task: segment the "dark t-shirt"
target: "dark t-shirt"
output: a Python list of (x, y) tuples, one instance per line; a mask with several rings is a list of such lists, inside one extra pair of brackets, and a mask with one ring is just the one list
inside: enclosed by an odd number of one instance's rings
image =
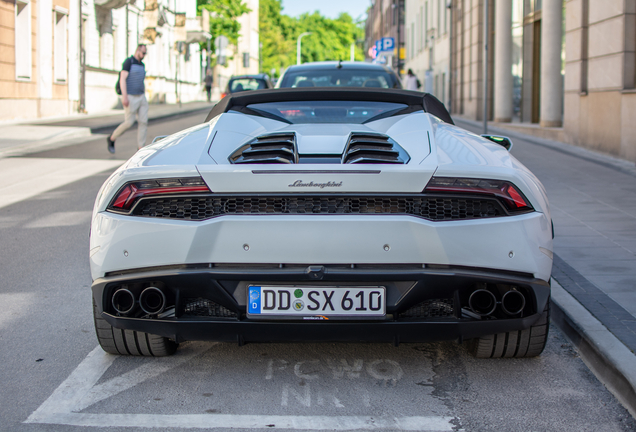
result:
[(138, 60), (133, 55), (125, 60), (121, 69), (129, 72), (126, 82), (127, 92), (130, 95), (140, 95), (145, 93), (144, 81), (145, 77), (145, 67), (144, 63)]
[(213, 82), (213, 76), (211, 75), (206, 75), (205, 78), (205, 86), (207, 87), (211, 87)]

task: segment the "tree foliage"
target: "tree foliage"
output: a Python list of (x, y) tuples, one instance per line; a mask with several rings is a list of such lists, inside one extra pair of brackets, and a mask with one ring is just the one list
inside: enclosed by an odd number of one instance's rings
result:
[(197, 0), (197, 5), (199, 12), (203, 9), (207, 9), (210, 13), (210, 26), (209, 30), (213, 42), (218, 36), (223, 35), (227, 37), (230, 43), (235, 45), (238, 41), (241, 26), (237, 18), (251, 11), (241, 0)]
[(296, 63), (296, 57), (297, 37), (304, 32), (313, 32), (309, 35), (302, 38), (301, 62), (336, 60), (350, 60), (350, 44), (355, 43), (355, 60), (364, 60), (364, 55), (360, 41), (364, 38), (364, 22), (355, 22), (349, 14), (343, 12), (337, 19), (331, 19), (323, 16), (317, 11), (311, 14), (307, 13), (295, 18), (282, 14), (282, 0), (259, 0), (259, 26), (263, 72), (268, 72), (275, 68), (277, 75), (288, 66)]

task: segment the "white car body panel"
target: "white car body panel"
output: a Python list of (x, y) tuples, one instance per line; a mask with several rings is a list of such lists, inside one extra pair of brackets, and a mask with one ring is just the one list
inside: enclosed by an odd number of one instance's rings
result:
[(90, 249), (100, 248), (91, 258), (92, 277), (96, 279), (111, 271), (175, 264), (224, 263), (349, 264), (448, 264), (531, 273), (538, 279), (548, 280), (553, 262), (539, 248), (552, 250), (552, 241), (544, 235), (550, 228), (550, 222), (544, 214), (537, 212), (506, 218), (444, 222), (434, 222), (410, 216), (377, 216), (369, 215), (347, 216), (334, 215), (272, 216), (225, 216), (203, 221), (181, 221), (131, 217), (102, 212), (94, 220)]

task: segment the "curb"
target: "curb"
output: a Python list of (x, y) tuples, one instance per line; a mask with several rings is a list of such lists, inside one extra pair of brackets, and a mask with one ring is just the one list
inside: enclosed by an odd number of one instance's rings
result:
[(556, 280), (552, 278), (551, 320), (568, 337), (578, 350), (583, 361), (594, 374), (631, 414), (636, 419), (636, 355), (621, 342), (600, 322), (559, 284)]

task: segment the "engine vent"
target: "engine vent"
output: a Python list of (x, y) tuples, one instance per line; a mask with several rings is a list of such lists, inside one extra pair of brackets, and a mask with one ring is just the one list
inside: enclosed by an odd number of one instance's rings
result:
[(350, 134), (342, 159), (343, 164), (367, 163), (380, 164), (406, 164), (410, 159), (410, 157), (403, 148), (399, 146), (396, 142), (386, 135), (377, 133), (357, 133), (355, 132)]
[(230, 162), (235, 164), (250, 163), (274, 163), (293, 164), (298, 163), (298, 152), (295, 133), (279, 133), (262, 135), (237, 149), (229, 158)]

